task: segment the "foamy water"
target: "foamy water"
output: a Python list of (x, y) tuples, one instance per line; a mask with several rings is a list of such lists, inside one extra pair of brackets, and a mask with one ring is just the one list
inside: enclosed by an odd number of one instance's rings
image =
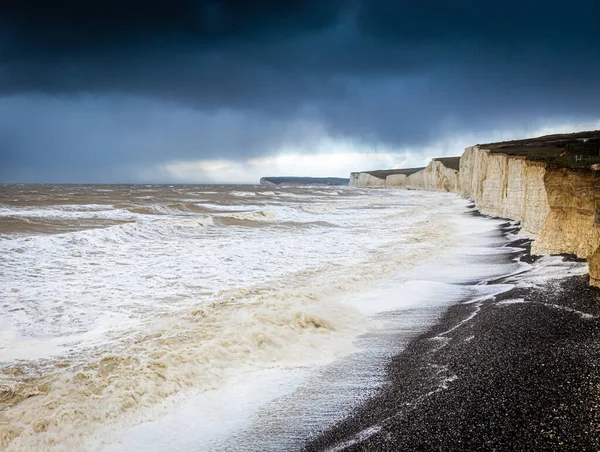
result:
[[(242, 432), (261, 424), (247, 421), (265, 406), (292, 396), (308, 386), (311, 375), (333, 362), (352, 363), (362, 346), (355, 341), (382, 325), (381, 313), (423, 310), (401, 321), (414, 334), (431, 324), (449, 304), (465, 297), (488, 296), (481, 289), (465, 287), (465, 281), (504, 274), (510, 270), (490, 262), (469, 270), (463, 266), (466, 257), (488, 256), (498, 238), (490, 234), (497, 224), (492, 221), (461, 216), (467, 203), (453, 195), (423, 192), (349, 189), (336, 187), (286, 188), (191, 186), (7, 186), (0, 192), (0, 380), (0, 401), (4, 406), (0, 421), (0, 447), (7, 450), (96, 450), (116, 440), (108, 449), (166, 450), (165, 444), (180, 444), (171, 450), (212, 450), (248, 444)], [(150, 429), (165, 432), (186, 424), (191, 416), (203, 421), (179, 443), (171, 438), (160, 447), (156, 441), (145, 441), (144, 424), (128, 433), (126, 428), (147, 421), (159, 422)]]

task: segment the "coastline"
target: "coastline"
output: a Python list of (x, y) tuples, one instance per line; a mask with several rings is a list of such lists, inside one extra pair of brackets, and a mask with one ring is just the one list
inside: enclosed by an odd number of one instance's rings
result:
[[(449, 308), (438, 324), (411, 342), (406, 349), (391, 359), (387, 367), (387, 383), (380, 392), (339, 423), (310, 440), (304, 447), (309, 451), (332, 450), (532, 450), (553, 450), (560, 449), (597, 450), (600, 446), (600, 409), (596, 401), (600, 392), (600, 308), (597, 301), (600, 296), (600, 289), (588, 285), (588, 275), (581, 275), (581, 260), (569, 255), (542, 259), (529, 253), (531, 241), (515, 237), (516, 228), (508, 221), (502, 228), (509, 241), (505, 246), (522, 248), (512, 258), (531, 265), (529, 271), (496, 279), (486, 284), (516, 284), (513, 289), (477, 303), (463, 301)], [(551, 266), (563, 274), (574, 268), (573, 275), (559, 279), (543, 279)]]
[[(237, 350), (251, 351), (243, 356), (268, 358), (268, 367), (249, 369), (242, 358), (235, 369), (223, 357), (231, 347), (204, 347), (195, 332), (204, 331), (206, 317), (194, 317), (194, 328), (170, 330), (167, 343), (154, 334), (132, 350), (136, 360), (121, 360), (132, 355), (126, 348), (115, 362), (143, 364), (135, 368), (138, 382), (130, 399), (146, 404), (123, 413), (118, 426), (111, 420), (105, 423), (72, 424), (63, 416), (61, 422), (51, 423), (55, 412), (86, 413), (87, 419), (106, 406), (88, 404), (90, 383), (107, 381), (111, 403), (131, 394), (114, 385), (130, 382), (131, 367), (93, 367), (94, 361), (81, 385), (59, 386), (16, 405), (18, 424), (5, 415), (2, 427), (14, 429), (0, 439), (8, 450), (59, 449), (116, 451), (170, 449), (175, 450), (321, 450), (338, 446), (370, 450), (436, 448), (465, 448), (462, 443), (479, 444), (465, 436), (445, 438), (449, 419), (429, 419), (420, 411), (424, 405), (441, 417), (443, 412), (435, 403), (444, 405), (448, 416), (462, 415), (452, 428), (459, 431), (485, 415), (469, 405), (475, 375), (484, 375), (475, 388), (486, 396), (473, 402), (486, 406), (495, 393), (481, 389), (490, 379), (499, 378), (498, 388), (513, 375), (486, 368), (480, 361), (495, 350), (506, 338), (502, 335), (481, 346), (480, 335), (489, 336), (498, 323), (510, 334), (510, 319), (474, 328), (487, 309), (487, 297), (510, 302), (505, 292), (520, 284), (547, 284), (549, 276), (564, 274), (572, 265), (572, 274), (583, 275), (588, 269), (580, 260), (529, 256), (526, 252), (529, 241), (514, 235), (518, 230), (516, 223), (479, 214), (469, 202), (455, 194), (398, 192), (392, 195), (335, 191), (335, 198), (316, 201), (313, 211), (295, 210), (306, 221), (321, 228), (323, 218), (338, 224), (341, 220), (322, 207), (366, 205), (370, 208), (340, 209), (342, 220), (360, 221), (341, 231), (328, 225), (326, 231), (335, 231), (325, 243), (338, 244), (341, 232), (350, 231), (354, 246), (346, 257), (355, 257), (357, 245), (369, 257), (326, 268), (325, 272), (310, 273), (310, 285), (302, 272), (297, 279), (281, 279), (282, 284), (265, 286), (278, 298), (275, 303), (258, 300), (259, 313), (243, 303), (244, 311), (222, 311), (222, 304), (208, 318), (217, 333), (225, 331)], [(185, 221), (185, 228), (167, 230), (188, 249), (190, 233), (200, 243), (220, 232), (225, 238), (232, 225), (215, 222), (210, 228)], [(213, 371), (222, 369), (227, 380), (217, 380), (214, 388), (198, 391), (184, 379), (198, 363), (215, 364)], [(164, 350), (165, 377), (152, 380), (139, 356)], [(283, 354), (282, 343), (255, 342), (252, 335), (260, 319), (260, 334), (277, 338), (288, 328), (296, 345)], [(540, 297), (552, 310), (589, 320), (599, 313), (588, 311), (585, 303), (561, 307)], [(161, 222), (140, 223), (139, 228), (164, 234), (164, 225), (183, 224), (169, 213)], [(156, 399), (162, 382), (187, 384), (174, 398)], [(304, 338), (322, 364), (301, 360), (297, 337)], [(254, 224), (244, 232), (263, 238), (264, 231), (282, 231), (273, 227), (275, 217), (270, 216), (267, 229)], [(226, 189), (225, 200), (252, 199), (236, 187)], [(93, 236), (127, 232), (130, 226), (93, 230)], [(325, 362), (342, 342), (349, 346), (340, 358)], [(523, 308), (522, 304), (494, 304), (506, 311)], [(421, 428), (410, 437), (394, 438), (411, 427)], [(367, 333), (356, 330), (356, 320), (365, 318)], [(306, 287), (312, 288), (305, 303), (296, 303)], [(445, 393), (463, 385), (463, 392), (448, 399)], [(39, 425), (48, 426), (44, 431), (22, 430)], [(277, 198), (281, 195), (266, 190), (261, 196)], [(273, 356), (288, 359), (291, 364), (278, 364)], [(472, 367), (472, 355), (479, 359), (480, 367)], [(470, 333), (457, 340), (457, 335), (469, 327)], [(521, 334), (528, 336), (529, 324), (524, 323)], [(290, 296), (281, 301), (282, 287)], [(293, 316), (291, 324), (284, 322), (290, 312)], [(64, 431), (64, 442), (55, 441)], [(317, 229), (319, 239), (328, 238)], [(288, 232), (288, 222), (279, 221)], [(340, 204), (338, 196), (349, 196)], [(31, 254), (36, 263), (40, 253)], [(494, 419), (491, 428), (502, 423)], [(269, 325), (284, 327), (273, 331)], [(594, 400), (587, 392), (584, 400)]]
[(587, 259), (590, 285), (600, 287), (600, 166), (598, 154), (600, 131), (586, 131), (577, 133), (557, 134), (518, 140), (474, 145), (466, 148), (460, 157), (433, 158), (425, 168), (408, 175), (391, 174), (387, 171), (364, 171), (351, 174), (349, 185), (357, 187), (412, 189), (434, 191), (453, 192), (473, 201), (481, 213), (520, 222), (522, 235), (536, 239), (532, 244), (532, 252), (539, 255), (571, 254)]
[[(202, 400), (192, 398), (169, 416), (128, 431), (106, 451), (147, 450), (140, 446), (161, 444), (179, 450), (232, 450), (243, 451), (266, 450), (301, 450), (307, 439), (351, 414), (380, 390), (386, 380), (385, 365), (414, 339), (438, 323), (448, 308), (460, 301), (463, 296), (475, 297), (506, 289), (500, 286), (487, 287), (473, 285), (483, 278), (495, 278), (520, 269), (524, 266), (505, 257), (514, 253), (514, 249), (500, 249), (506, 242), (498, 227), (505, 221), (464, 214), (469, 202), (453, 195), (434, 194), (426, 194), (450, 207), (444, 215), (435, 217), (436, 224), (447, 227), (453, 238), (451, 247), (409, 262), (409, 255), (396, 252), (393, 257), (404, 256), (405, 266), (401, 270), (395, 261), (394, 275), (365, 290), (349, 293), (343, 296), (344, 304), (363, 314), (370, 327), (356, 338), (354, 352), (322, 366), (306, 369), (305, 376), (290, 390), (245, 412), (244, 421), (223, 436), (213, 427), (216, 437), (209, 440), (201, 434), (204, 426), (200, 416)], [(438, 249), (444, 242), (422, 234), (406, 237), (420, 253), (432, 244)], [(273, 390), (282, 382), (270, 382), (269, 391), (257, 388), (257, 396)], [(237, 392), (230, 405), (239, 406), (245, 400)], [(423, 234), (429, 226), (421, 220), (418, 230)], [(224, 392), (220, 390), (211, 397), (220, 397)]]
[[(348, 415), (385, 383), (385, 363), (411, 341), (437, 323), (447, 308), (468, 295), (495, 292), (499, 287), (473, 286), (472, 281), (508, 274), (524, 266), (515, 262), (505, 265), (501, 256), (514, 251), (494, 248), (506, 242), (497, 228), (504, 221), (464, 216), (468, 201), (453, 194), (418, 192), (371, 192), (348, 190), (283, 189), (277, 192), (256, 187), (190, 188), (181, 189), (182, 201), (202, 196), (212, 213), (188, 213), (186, 203), (173, 212), (170, 187), (142, 187), (155, 195), (143, 211), (160, 211), (162, 216), (141, 216), (137, 201), (104, 211), (107, 218), (132, 214), (139, 222), (36, 238), (12, 254), (11, 288), (38, 287), (40, 295), (50, 292), (51, 277), (31, 282), (19, 269), (46, 265), (59, 274), (63, 283), (54, 298), (68, 301), (78, 293), (69, 289), (97, 281), (97, 290), (84, 300), (88, 317), (81, 315), (80, 320), (92, 320), (97, 309), (109, 314), (124, 308), (143, 326), (114, 324), (110, 336), (100, 336), (91, 355), (86, 354), (87, 341), (70, 345), (69, 356), (43, 362), (56, 365), (35, 381), (13, 378), (10, 393), (27, 397), (4, 412), (0, 449), (15, 450), (95, 450), (102, 447), (117, 450), (299, 450), (316, 433)], [(206, 289), (211, 289), (211, 271), (218, 268), (220, 277), (241, 290), (214, 294), (226, 303), (205, 303), (212, 291), (198, 299), (197, 268), (206, 268)], [(140, 309), (127, 297), (116, 297), (113, 304), (95, 303), (115, 288), (143, 290), (144, 302)], [(87, 252), (96, 252), (98, 247), (129, 271), (114, 272), (115, 265), (96, 266)], [(220, 204), (246, 206), (242, 218), (253, 218), (248, 226), (223, 220), (238, 214), (219, 210)], [(155, 310), (165, 306), (163, 294), (186, 293), (176, 310), (161, 314)], [(58, 214), (68, 224), (75, 215), (55, 205), (40, 210), (51, 219)], [(235, 265), (269, 272), (244, 274), (256, 278), (261, 284), (239, 281)], [(147, 282), (148, 267), (156, 274), (180, 274), (182, 279)], [(48, 375), (59, 378), (32, 395), (27, 391)], [(96, 216), (98, 203), (73, 210), (77, 216)], [(45, 332), (47, 315), (27, 323), (39, 334)], [(100, 188), (96, 197), (123, 197)], [(174, 261), (163, 256), (182, 256), (184, 250), (191, 257)], [(62, 269), (75, 265), (79, 270), (65, 276)], [(9, 292), (18, 306), (19, 290)], [(246, 252), (232, 260), (229, 251)], [(274, 201), (268, 210), (264, 206), (265, 198)], [(15, 341), (22, 350), (29, 342)], [(4, 241), (9, 251), (17, 245)], [(243, 247), (225, 246), (241, 242)]]

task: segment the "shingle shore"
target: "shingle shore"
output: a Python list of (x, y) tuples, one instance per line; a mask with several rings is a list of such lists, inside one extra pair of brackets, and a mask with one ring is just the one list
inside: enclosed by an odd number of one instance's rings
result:
[[(457, 304), (449, 309), (439, 324), (415, 340), (400, 354), (392, 359), (388, 367), (389, 384), (378, 395), (356, 410), (354, 414), (312, 440), (305, 446), (308, 451), (335, 449), (350, 451), (478, 450), (600, 450), (600, 289), (588, 285), (587, 276), (573, 276), (541, 288), (515, 288), (481, 304), (474, 317), (449, 333), (440, 336), (473, 314), (474, 304)], [(520, 260), (536, 265), (536, 258), (523, 251)], [(511, 244), (528, 247), (523, 240)], [(524, 303), (508, 302), (515, 299), (524, 299)], [(503, 278), (493, 283), (505, 283)]]

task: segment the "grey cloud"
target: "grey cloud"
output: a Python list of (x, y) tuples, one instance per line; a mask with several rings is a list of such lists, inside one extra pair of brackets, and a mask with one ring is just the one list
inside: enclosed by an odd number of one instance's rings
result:
[(271, 152), (291, 140), (303, 140), (297, 124), (320, 124), (322, 133), (399, 147), (415, 147), (443, 139), (444, 135), (486, 130), (509, 129), (539, 123), (540, 117), (552, 122), (597, 119), (600, 100), (600, 7), (593, 1), (576, 0), (568, 3), (455, 1), (403, 2), (388, 0), (260, 2), (209, 1), (125, 2), (82, 3), (71, 0), (44, 2), (10, 0), (0, 7), (0, 60), (0, 142), (0, 157), (5, 162), (4, 175), (38, 163), (57, 172), (93, 172), (143, 162), (194, 157), (242, 158)]
[(134, 176), (128, 172), (135, 168), (146, 168), (169, 161), (192, 160), (202, 157), (239, 160), (258, 156), (265, 152), (274, 151), (286, 142), (311, 143), (315, 138), (311, 125), (300, 121), (286, 122), (258, 115), (250, 117), (231, 110), (219, 110), (209, 114), (189, 107), (150, 99), (119, 96), (102, 97), (84, 96), (76, 99), (44, 96), (12, 96), (0, 100), (0, 117), (4, 118), (0, 125), (0, 180), (4, 181), (93, 182), (126, 182)]

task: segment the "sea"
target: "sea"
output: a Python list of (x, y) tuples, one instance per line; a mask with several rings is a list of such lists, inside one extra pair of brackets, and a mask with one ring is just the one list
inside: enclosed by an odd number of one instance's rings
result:
[(475, 215), (469, 201), (448, 193), (327, 186), (180, 185), (0, 185), (0, 451), (272, 451), (301, 449), (307, 440), (337, 422), (386, 384), (386, 364), (414, 338), (428, 329), (455, 303), (481, 300), (513, 286), (485, 283), (501, 276), (522, 271), (527, 264), (506, 258), (513, 251), (499, 227), (507, 221)]

